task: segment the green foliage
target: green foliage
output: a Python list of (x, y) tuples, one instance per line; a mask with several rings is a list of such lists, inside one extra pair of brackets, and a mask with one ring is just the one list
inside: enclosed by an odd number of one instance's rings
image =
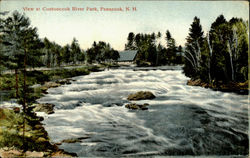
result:
[(137, 65), (141, 66), (148, 62), (151, 65), (155, 65), (156, 63), (157, 54), (156, 51), (156, 47), (155, 43), (156, 37), (154, 33), (150, 34), (140, 34), (139, 32), (135, 37), (133, 33), (130, 33), (128, 36), (128, 43), (129, 44), (125, 45), (125, 49), (137, 50), (138, 52), (136, 57), (136, 61)]
[(247, 22), (237, 18), (233, 18), (229, 21), (226, 20), (222, 14), (212, 23), (210, 30), (204, 39), (203, 34), (202, 28), (197, 17), (194, 18), (194, 21), (191, 25), (189, 36), (187, 37), (187, 41), (185, 50), (185, 57), (184, 74), (194, 79), (200, 78), (204, 81), (209, 82), (221, 81), (230, 82), (228, 81), (244, 82), (247, 80), (248, 64), (248, 24)]
[(165, 37), (167, 44), (167, 53), (166, 51), (167, 55), (167, 58), (168, 64), (175, 63), (176, 63), (176, 55), (177, 49), (175, 39), (173, 39), (170, 32), (169, 31), (168, 29), (166, 32), (166, 39)]
[[(73, 77), (75, 76), (86, 75), (90, 73), (90, 71), (95, 71), (99, 68), (96, 66), (91, 66), (93, 67), (82, 68), (62, 69), (51, 70), (39, 71), (27, 71), (26, 94), (26, 102), (30, 105), (36, 101), (36, 99), (40, 98), (42, 96), (42, 92), (39, 87), (37, 88), (32, 88), (30, 87), (36, 84), (41, 84), (41, 85), (48, 81), (60, 79)], [(15, 74), (6, 74), (0, 76), (0, 91), (8, 91), (6, 98), (1, 98), (7, 100), (10, 98), (16, 97), (15, 94)], [(19, 88), (18, 92), (20, 95), (19, 103), (23, 103), (24, 99), (23, 101), (24, 96), (23, 89)], [(23, 74), (19, 75), (20, 78), (18, 84), (19, 84), (21, 88), (23, 85)]]
[(43, 74), (47, 76), (48, 76), (48, 80), (53, 80), (65, 78), (68, 78), (76, 76), (84, 75), (89, 74), (89, 73), (88, 69), (84, 68), (76, 68), (74, 69), (58, 69), (50, 71), (43, 71)]
[(74, 38), (71, 45), (70, 59), (70, 63), (71, 62), (74, 64), (76, 64), (77, 61), (84, 61), (85, 57), (82, 51), (81, 50), (77, 40)]
[[(13, 110), (5, 109), (1, 109), (0, 107), (0, 125), (1, 123), (0, 130), (0, 148), (5, 147), (13, 147), (13, 146), (19, 149), (23, 149), (23, 139), (22, 135), (23, 129), (23, 123), (24, 117), (23, 113), (16, 113), (15, 114)], [(33, 151), (33, 150), (38, 151), (43, 151), (49, 148), (51, 149), (52, 147), (49, 142), (49, 139), (45, 130), (41, 127), (36, 127), (35, 125), (39, 124), (39, 120), (35, 117), (31, 117), (26, 115), (26, 119), (25, 124), (26, 130), (24, 139), (25, 141), (25, 147), (30, 150)]]
[(117, 60), (119, 58), (119, 54), (118, 51), (117, 51), (112, 48), (111, 47), (109, 43), (106, 43), (102, 41), (99, 41), (98, 44), (94, 41), (94, 42), (91, 48), (87, 49), (86, 53), (87, 57), (87, 61), (88, 63), (92, 63), (97, 61), (99, 63), (104, 62), (108, 62)]
[(49, 41), (47, 38), (44, 38), (43, 43), (44, 47), (42, 50), (43, 54), (42, 58), (44, 66), (45, 65), (48, 67), (52, 67), (66, 65), (75, 65), (80, 62), (84, 62), (85, 58), (84, 52), (82, 51), (78, 42), (74, 37), (71, 45), (67, 44), (66, 45), (62, 47), (56, 43), (54, 42)]
[(127, 40), (128, 40), (126, 45), (125, 43), (125, 50), (137, 50), (138, 52), (136, 58), (136, 64), (139, 66), (147, 66), (151, 65), (158, 66), (156, 65), (176, 64), (182, 64), (181, 59), (177, 59), (177, 48), (175, 44), (175, 39), (171, 37), (171, 33), (167, 30), (166, 35), (167, 44), (167, 48), (161, 45), (160, 41), (162, 36), (160, 32), (157, 33), (157, 36), (155, 33), (149, 34), (145, 34), (139, 33), (135, 35), (133, 32), (129, 32)]
[[(37, 29), (32, 27), (30, 24), (30, 21), (28, 17), (15, 11), (10, 16), (5, 19), (0, 19), (3, 23), (1, 27), (1, 41), (2, 39), (1, 57), (5, 59), (6, 61), (4, 66), (10, 69), (15, 69), (15, 84), (16, 92), (15, 97), (19, 99), (19, 101), (23, 103), (23, 108), (25, 108), (26, 84), (25, 85), (26, 79), (24, 76), (22, 81), (21, 79), (20, 81), (19, 74), (20, 69), (25, 74), (27, 66), (40, 66), (40, 56), (42, 55), (40, 51), (42, 44), (39, 38), (38, 39)], [(23, 86), (19, 89), (20, 82)], [(21, 98), (20, 96), (21, 93)]]
[(135, 50), (136, 49), (134, 45), (134, 40), (135, 36), (133, 32), (130, 32), (127, 39), (127, 44), (125, 44), (125, 50)]
[(204, 40), (202, 28), (200, 24), (200, 20), (198, 17), (194, 17), (193, 24), (192, 22), (191, 27), (189, 30), (189, 34), (187, 38), (186, 39), (187, 41), (185, 45), (185, 54), (184, 56), (186, 60), (185, 59), (184, 69), (184, 73), (188, 76), (194, 78), (199, 78), (200, 76), (199, 72), (204, 70), (201, 70), (202, 56), (201, 50), (203, 46), (204, 42)]

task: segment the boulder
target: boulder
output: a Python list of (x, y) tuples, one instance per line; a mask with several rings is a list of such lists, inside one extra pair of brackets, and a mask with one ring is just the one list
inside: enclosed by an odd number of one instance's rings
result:
[(142, 104), (130, 103), (131, 104), (126, 104), (125, 107), (129, 109), (136, 110), (147, 110), (148, 108), (146, 107), (150, 104), (144, 103), (146, 104)]
[(22, 152), (18, 150), (6, 150), (0, 149), (0, 157), (4, 157), (2, 158), (7, 157), (5, 158), (10, 157), (21, 157), (22, 156)]
[(36, 104), (36, 107), (34, 109), (35, 112), (44, 112), (48, 114), (50, 114), (54, 113), (53, 109), (55, 105), (53, 104), (45, 103), (41, 103), (43, 104)]
[(146, 91), (140, 91), (134, 94), (130, 94), (127, 99), (130, 100), (141, 100), (150, 99), (154, 99), (155, 97), (155, 96), (152, 92)]
[(40, 87), (41, 92), (45, 94), (48, 94), (47, 90), (50, 88), (55, 88), (60, 86), (61, 84), (60, 83), (52, 82), (45, 82), (45, 84), (44, 85)]
[(41, 124), (36, 124), (34, 127), (34, 128), (39, 130), (44, 128), (43, 127)]
[(77, 138), (73, 138), (69, 139), (66, 139), (61, 142), (63, 143), (72, 143), (81, 142), (81, 140)]
[(77, 157), (77, 154), (73, 153), (70, 153), (63, 150), (60, 150), (53, 152), (50, 157)]
[(46, 138), (40, 137), (36, 140), (37, 143), (42, 142), (48, 142), (48, 140), (44, 139)]
[(61, 85), (66, 84), (70, 84), (71, 82), (70, 83), (71, 79), (61, 79), (59, 80), (58, 80), (55, 82)]
[(71, 138), (62, 140), (61, 142), (55, 144), (61, 145), (63, 143), (71, 143), (82, 142), (83, 139), (87, 139), (91, 137), (89, 136), (82, 136), (84, 137), (75, 138)]
[(26, 157), (44, 157), (44, 153), (43, 152), (31, 151), (26, 151), (25, 154)]
[(198, 86), (203, 82), (199, 79), (197, 79), (195, 80), (192, 79), (187, 81), (187, 85), (192, 86)]
[(61, 84), (54, 82), (46, 82), (44, 86), (48, 88), (48, 89), (51, 88), (59, 87)]
[(45, 94), (48, 94), (47, 90), (49, 89), (45, 86), (41, 86), (43, 87), (40, 87), (41, 92)]

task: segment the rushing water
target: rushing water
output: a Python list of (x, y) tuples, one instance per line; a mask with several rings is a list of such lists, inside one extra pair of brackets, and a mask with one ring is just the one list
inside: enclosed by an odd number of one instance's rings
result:
[[(75, 152), (79, 156), (130, 156), (163, 155), (229, 155), (248, 154), (248, 96), (231, 93), (226, 93), (198, 87), (187, 86), (186, 83), (189, 78), (185, 77), (180, 70), (141, 70), (135, 71), (132, 69), (117, 69), (91, 73), (90, 75), (75, 77), (72, 84), (50, 89), (48, 95), (38, 100), (41, 102), (52, 103), (56, 105), (55, 113), (51, 115), (46, 115), (44, 122), (46, 128), (52, 141), (56, 143), (69, 138), (80, 138), (81, 142), (71, 143), (63, 143), (59, 146), (69, 152)], [(133, 101), (140, 104), (145, 103), (150, 104), (149, 109), (144, 111), (135, 111), (125, 108), (125, 105), (130, 102), (125, 99), (130, 94), (139, 91), (152, 91), (157, 97), (152, 100)]]

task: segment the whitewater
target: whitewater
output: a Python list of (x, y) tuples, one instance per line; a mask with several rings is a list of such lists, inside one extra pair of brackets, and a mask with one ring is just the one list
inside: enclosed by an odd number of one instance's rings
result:
[[(168, 69), (119, 68), (117, 69), (111, 69), (100, 72), (94, 72), (89, 75), (74, 77), (71, 84), (49, 89), (47, 94), (37, 101), (41, 103), (50, 103), (55, 104), (55, 113), (50, 115), (42, 115), (45, 117), (43, 124), (53, 143), (57, 143), (63, 140), (68, 139), (80, 138), (81, 141), (73, 143), (62, 143), (59, 147), (69, 152), (73, 152), (82, 157), (95, 156), (132, 156), (167, 155), (248, 155), (248, 96), (216, 91), (200, 87), (195, 87), (186, 85), (189, 78), (184, 75), (180, 69)], [(127, 96), (138, 91), (150, 91), (157, 97), (152, 100), (131, 101), (140, 104), (149, 103), (148, 110), (130, 110), (124, 107), (126, 104), (132, 102), (127, 100)]]

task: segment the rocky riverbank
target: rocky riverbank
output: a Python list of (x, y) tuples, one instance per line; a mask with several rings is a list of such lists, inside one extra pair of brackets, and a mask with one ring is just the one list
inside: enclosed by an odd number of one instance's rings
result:
[[(69, 157), (76, 156), (76, 154), (72, 153), (65, 152), (64, 150), (60, 149), (55, 145), (50, 143), (50, 138), (49, 140), (48, 134), (44, 128), (42, 122), (43, 118), (37, 116), (34, 112), (30, 111), (29, 110), (25, 116), (21, 111), (15, 111), (10, 109), (4, 108), (0, 108), (0, 122), (1, 126), (0, 131), (0, 157), (25, 157), (23, 156), (30, 157)], [(25, 129), (24, 136), (23, 135), (23, 129)]]
[(217, 91), (228, 92), (233, 92), (235, 93), (244, 95), (248, 95), (249, 89), (249, 81), (243, 82), (244, 83), (233, 82), (229, 82), (227, 83), (220, 81), (212, 83), (207, 83), (199, 79), (194, 80), (192, 79), (190, 80), (188, 80), (187, 85), (194, 86), (200, 86), (206, 88), (210, 88)]

